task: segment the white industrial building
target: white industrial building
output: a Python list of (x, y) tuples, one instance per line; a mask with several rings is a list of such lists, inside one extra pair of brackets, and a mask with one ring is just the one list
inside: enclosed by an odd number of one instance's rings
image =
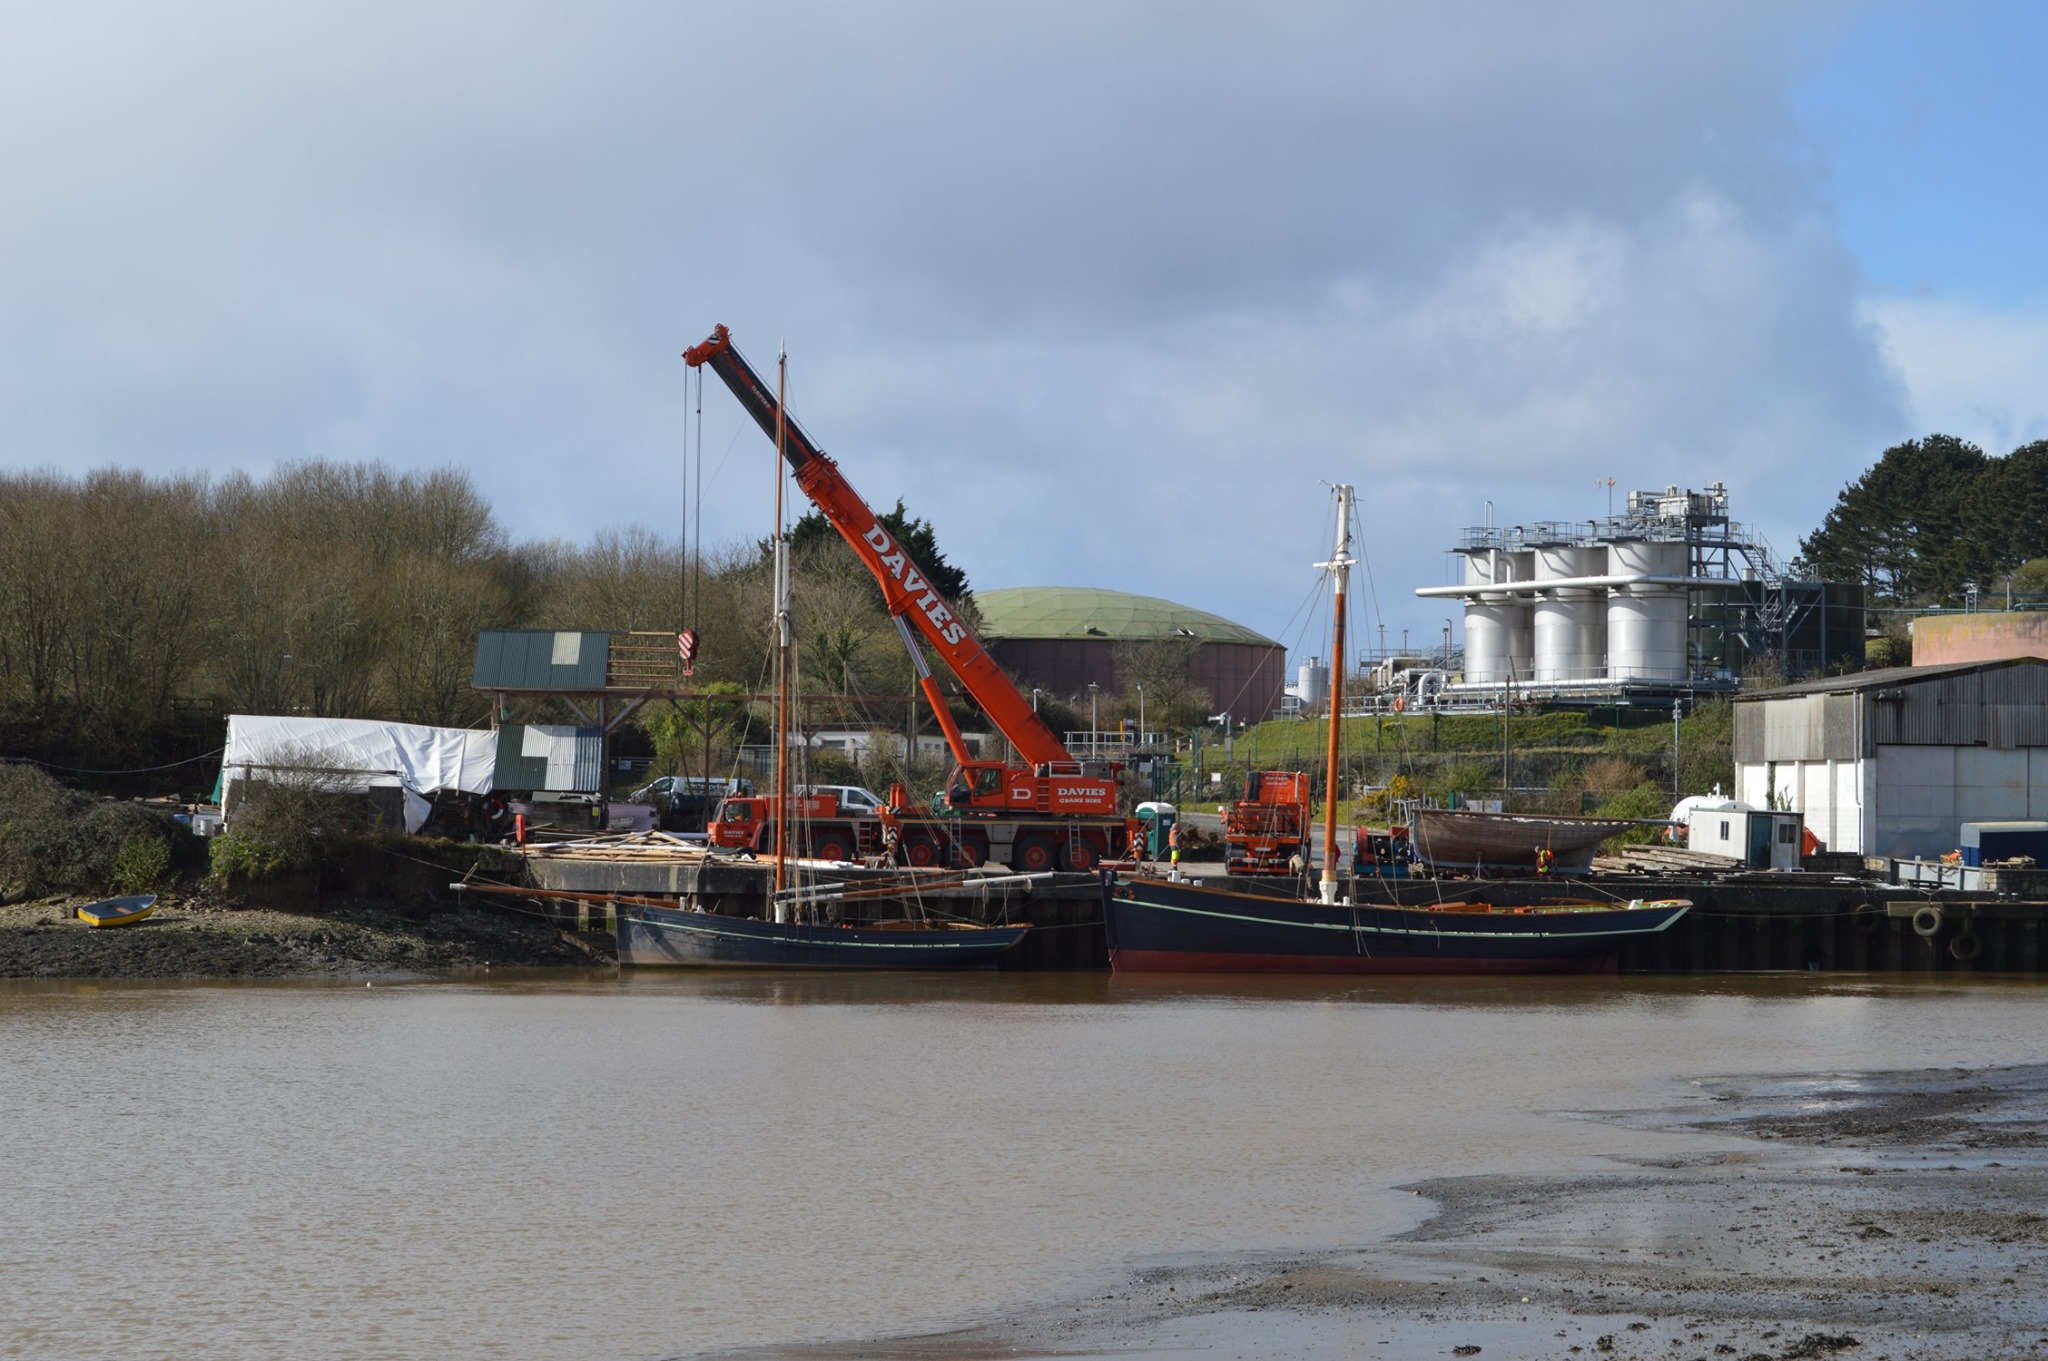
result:
[(1793, 675), (1834, 663), (1860, 664), (1862, 652), (1861, 598), (1839, 593), (1833, 637), (1829, 635), (1830, 588), (1787, 581), (1763, 539), (1729, 519), (1727, 490), (1716, 482), (1705, 490), (1630, 491), (1625, 514), (1587, 520), (1466, 529), (1453, 553), (1463, 562), (1459, 583), (1416, 590), (1419, 597), (1460, 600), (1464, 609), (1464, 673), (1446, 687), (1450, 701), (1478, 701), (1511, 689), (1525, 698), (1602, 704), (1734, 688), (1746, 656), (1777, 655)]
[(1791, 809), (1828, 850), (1898, 858), (1935, 858), (1962, 846), (1964, 823), (2048, 818), (2048, 661), (2031, 658), (1890, 669), (1812, 680), (1736, 699), (1734, 731), (1735, 798), (1754, 807)]

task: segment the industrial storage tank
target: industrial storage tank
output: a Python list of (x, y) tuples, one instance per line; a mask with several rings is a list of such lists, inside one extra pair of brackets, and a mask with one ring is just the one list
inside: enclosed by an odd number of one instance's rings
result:
[[(1464, 680), (1468, 683), (1494, 683), (1529, 679), (1533, 647), (1531, 602), (1528, 597), (1502, 592), (1490, 592), (1467, 601), (1465, 612), (1465, 649)], [(1464, 571), (1465, 584), (1476, 585), (1528, 580), (1533, 567), (1533, 554), (1489, 549), (1467, 552)]]
[(1191, 649), (1187, 677), (1208, 706), (1244, 721), (1261, 721), (1279, 708), (1286, 683), (1284, 645), (1217, 615), (1162, 599), (1087, 587), (1012, 587), (975, 592), (974, 601), (983, 618), (982, 636), (991, 657), (1025, 687), (1038, 688), (1085, 708), (1091, 682), (1112, 694), (1134, 694), (1136, 681), (1121, 674), (1125, 655), (1132, 644), (1160, 644)]
[(1296, 692), (1304, 710), (1312, 712), (1320, 708), (1328, 696), (1330, 685), (1330, 668), (1315, 657), (1311, 657), (1298, 666)]
[[(1543, 593), (1533, 608), (1533, 678), (1537, 683), (1600, 678), (1602, 674), (1606, 642), (1606, 616), (1602, 589), (1598, 587), (1563, 587)], [(1556, 543), (1534, 549), (1534, 578), (1537, 582), (1605, 576), (1608, 556), (1604, 547)]]
[[(1687, 678), (1687, 591), (1682, 585), (1616, 585), (1606, 605), (1609, 677), (1616, 680), (1678, 681)], [(1688, 577), (1687, 545), (1678, 541), (1616, 540), (1608, 546), (1608, 571), (1614, 577), (1642, 576), (1668, 578)]]

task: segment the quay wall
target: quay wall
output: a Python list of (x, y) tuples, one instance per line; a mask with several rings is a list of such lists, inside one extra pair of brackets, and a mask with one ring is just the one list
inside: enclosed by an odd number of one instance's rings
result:
[[(1618, 965), (1623, 973), (1684, 974), (1765, 971), (2041, 974), (2048, 901), (1949, 891), (1931, 892), (1823, 875), (1785, 876), (1755, 874), (1707, 878), (1608, 877), (1469, 881), (1416, 879), (1358, 880), (1357, 900), (1422, 905), (1434, 901), (1480, 898), (1503, 907), (1534, 903), (1564, 894), (1615, 899), (1690, 899), (1694, 908), (1667, 932), (1625, 948)], [(1023, 969), (1099, 969), (1107, 967), (1097, 884), (1093, 875), (1063, 874), (1007, 895), (956, 888), (927, 891), (924, 899), (935, 913), (980, 921), (1029, 921), (1035, 929), (1000, 967)], [(769, 888), (767, 867), (747, 862), (661, 863), (534, 860), (528, 863), (537, 885), (588, 892), (675, 894), (686, 904), (729, 915), (761, 915)], [(609, 931), (611, 916), (601, 903), (561, 907), (561, 924), (578, 930)], [(1289, 885), (1276, 881), (1239, 881), (1234, 887), (1286, 896)]]
[(1668, 931), (1626, 947), (1618, 960), (1620, 972), (1666, 974), (1771, 971), (1922, 973), (2041, 973), (2044, 966), (2042, 941), (2048, 901), (1952, 891), (1928, 891), (1845, 878), (1757, 873), (1709, 878), (1602, 876), (1562, 880), (1524, 879), (1475, 882), (1415, 880), (1360, 883), (1359, 900), (1418, 903), (1451, 898), (1482, 899), (1504, 907), (1533, 903), (1564, 894), (1605, 899), (1690, 899), (1694, 907)]
[[(1029, 922), (1034, 929), (997, 963), (1004, 969), (1106, 969), (1107, 948), (1102, 926), (1099, 885), (1094, 874), (1058, 874), (1038, 884), (980, 891), (965, 885), (923, 890), (918, 896), (934, 915), (985, 922)], [(554, 860), (532, 857), (527, 870), (536, 886), (561, 891), (676, 896), (685, 906), (731, 916), (764, 916), (770, 892), (770, 867), (755, 862), (726, 860), (695, 862), (604, 861), (593, 858)], [(556, 905), (551, 911), (561, 925), (577, 930), (610, 931), (613, 917), (602, 903)]]

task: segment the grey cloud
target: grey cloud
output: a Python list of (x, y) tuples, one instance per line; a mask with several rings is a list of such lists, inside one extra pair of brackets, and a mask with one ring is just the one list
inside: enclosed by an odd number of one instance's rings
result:
[[(53, 7), (12, 17), (0, 53), (0, 124), (25, 131), (0, 149), (12, 212), (0, 221), (0, 452), (12, 464), (252, 467), (308, 454), (475, 467), (515, 533), (577, 537), (624, 520), (671, 524), (684, 412), (678, 350), (725, 320), (759, 363), (787, 336), (795, 357), (796, 409), (878, 503), (904, 494), (981, 585), (1074, 580), (1174, 596), (1278, 630), (1321, 546), (1319, 479), (1366, 483), (1382, 603), (1440, 575), (1434, 554), (1491, 497), (1522, 519), (1597, 513), (1596, 475), (1644, 485), (1724, 476), (1787, 551), (1898, 418), (1898, 386), (1854, 312), (1859, 278), (1828, 222), (1783, 95), (1800, 49), (1826, 36), (1831, 7), (1550, 5), (948, 5), (508, 5)], [(752, 462), (720, 476), (715, 526), (733, 535), (758, 533)], [(705, 415), (711, 458), (762, 455), (717, 395)]]

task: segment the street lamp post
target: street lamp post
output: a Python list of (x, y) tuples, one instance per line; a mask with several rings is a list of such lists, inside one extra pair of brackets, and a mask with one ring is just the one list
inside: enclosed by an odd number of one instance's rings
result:
[(1681, 797), (1680, 789), (1681, 781), (1680, 771), (1681, 739), (1680, 721), (1682, 712), (1682, 701), (1674, 698), (1673, 711), (1673, 803), (1675, 808)]
[(1091, 718), (1090, 745), (1091, 755), (1099, 757), (1099, 708), (1098, 703), (1099, 685), (1092, 681), (1088, 683), (1091, 701)]
[(1146, 743), (1145, 706), (1144, 688), (1140, 683), (1136, 688), (1139, 704), (1139, 728), (1137, 736), (1138, 743), (1142, 746)]

